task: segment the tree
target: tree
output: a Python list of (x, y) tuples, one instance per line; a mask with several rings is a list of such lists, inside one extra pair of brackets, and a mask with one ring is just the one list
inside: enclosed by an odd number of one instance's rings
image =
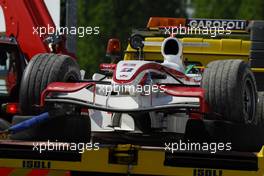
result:
[(264, 1), (262, 0), (210, 0), (212, 1), (204, 0), (193, 0), (193, 5), (195, 12), (195, 17), (202, 18), (214, 18), (235, 19), (252, 19), (256, 20), (259, 19), (263, 19), (264, 15), (264, 9), (263, 11)]
[(105, 52), (108, 39), (115, 37), (121, 39), (123, 51), (127, 45), (129, 36), (132, 29), (137, 28), (142, 28), (146, 27), (149, 17), (153, 16), (176, 17), (186, 17), (185, 4), (183, 0), (173, 0), (167, 1), (167, 3), (162, 0), (139, 0), (135, 1), (113, 0), (90, 0), (86, 1), (80, 0), (78, 2), (78, 18), (79, 22), (78, 26), (100, 26), (100, 35), (87, 35), (84, 37), (78, 39), (78, 51), (77, 53), (81, 67), (87, 71), (87, 75), (90, 76), (97, 70), (99, 63), (105, 62), (104, 61)]

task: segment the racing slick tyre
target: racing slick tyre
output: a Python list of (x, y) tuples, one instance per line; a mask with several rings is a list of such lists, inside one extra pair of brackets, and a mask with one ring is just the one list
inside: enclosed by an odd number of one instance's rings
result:
[(28, 64), (23, 74), (21, 82), (19, 98), (20, 103), (20, 109), (22, 114), (31, 115), (39, 113), (40, 109), (35, 106), (39, 105), (41, 92), (45, 89), (48, 84), (52, 82), (74, 82), (80, 80), (81, 76), (80, 73), (80, 69), (76, 61), (69, 56), (65, 55), (45, 53), (46, 54), (38, 54), (33, 57)]
[[(52, 118), (47, 121), (37, 125), (32, 128), (22, 131), (12, 135), (11, 136), (10, 138), (14, 140), (20, 140), (41, 141), (45, 141), (50, 140), (48, 141), (70, 142), (90, 142), (91, 136), (91, 121), (89, 116), (77, 115), (73, 115), (69, 116), (61, 116)], [(29, 116), (14, 116), (14, 118), (12, 124), (14, 125), (23, 121), (32, 118)]]
[(256, 116), (258, 123), (258, 124), (263, 126), (264, 124), (264, 92), (258, 92), (258, 96), (257, 111)]
[(223, 61), (214, 61), (209, 63), (203, 74), (202, 82), (201, 83), (201, 87), (205, 89), (205, 98), (212, 112), (214, 117), (219, 117), (224, 120), (241, 123), (250, 124), (257, 124), (256, 115), (257, 95), (256, 84), (254, 76), (249, 67), (246, 63), (240, 60), (225, 60)]

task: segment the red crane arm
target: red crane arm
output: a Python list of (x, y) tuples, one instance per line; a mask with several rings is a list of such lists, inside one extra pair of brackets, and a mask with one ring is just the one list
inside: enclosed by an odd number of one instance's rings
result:
[[(34, 29), (40, 27), (44, 27), (48, 28), (48, 26), (55, 28), (55, 25), (47, 8), (44, 1), (45, 0), (0, 0), (0, 5), (3, 9), (6, 26), (6, 32), (7, 36), (11, 36), (15, 37), (22, 51), (27, 58), (30, 58), (36, 54), (41, 53), (50, 52), (48, 45), (43, 41), (45, 36), (40, 36), (34, 33)], [(68, 54), (64, 46), (60, 48), (60, 52)]]

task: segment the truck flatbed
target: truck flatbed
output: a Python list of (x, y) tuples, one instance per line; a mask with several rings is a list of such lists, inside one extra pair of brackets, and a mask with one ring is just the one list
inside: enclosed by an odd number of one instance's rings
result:
[[(263, 161), (264, 147), (258, 152), (241, 151), (230, 151), (226, 151), (213, 153), (202, 151), (171, 151), (166, 149), (165, 142), (176, 142), (185, 138), (184, 134), (172, 133), (153, 133), (150, 135), (137, 133), (117, 132), (95, 132), (92, 136), (92, 143), (99, 143), (99, 150), (86, 150), (82, 153), (70, 150), (58, 150), (42, 151), (42, 153), (33, 149), (36, 142), (11, 140), (4, 140), (0, 142), (0, 163), (1, 167), (6, 168), (36, 170), (52, 170), (68, 172), (73, 175), (75, 174), (100, 175), (155, 175), (200, 176), (249, 176), (264, 175), (264, 159)], [(203, 133), (200, 128), (201, 135)]]

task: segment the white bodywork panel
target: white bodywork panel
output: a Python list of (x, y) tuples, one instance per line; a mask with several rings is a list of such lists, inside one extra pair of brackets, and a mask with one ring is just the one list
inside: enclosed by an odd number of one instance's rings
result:
[[(153, 107), (161, 109), (165, 107), (175, 108), (179, 105), (193, 104), (198, 105), (200, 104), (198, 97), (180, 97), (172, 96), (161, 91), (153, 92), (149, 95), (139, 92), (128, 91), (120, 92), (114, 95), (109, 94), (109, 87), (112, 91), (114, 86), (134, 85), (138, 85), (145, 75), (149, 73), (165, 74), (164, 71), (150, 68), (144, 69), (140, 68), (146, 64), (159, 64), (151, 61), (135, 61), (121, 61), (116, 65), (115, 76), (117, 83), (114, 79), (104, 78), (104, 75), (95, 73), (93, 76), (93, 80), (107, 81), (112, 84), (97, 84), (88, 88), (84, 88), (76, 92), (56, 94), (57, 98), (72, 100), (71, 99), (101, 108), (101, 107), (109, 109), (122, 110), (121, 122), (119, 127), (112, 127), (112, 123), (114, 111), (112, 112), (106, 112), (107, 110), (88, 108), (91, 119), (92, 126), (91, 124), (92, 131), (102, 131), (125, 130), (131, 131), (135, 130), (133, 118), (127, 112), (141, 112), (141, 109), (152, 109)], [(150, 114), (152, 127), (163, 129), (163, 131), (176, 132), (184, 133), (185, 129), (185, 125), (188, 119), (187, 113), (175, 113), (164, 116), (164, 113), (155, 112), (150, 110), (151, 111), (146, 111)], [(166, 73), (167, 77), (164, 79), (152, 79), (151, 82), (146, 84), (153, 85), (158, 83), (167, 84), (169, 83), (174, 84), (180, 84), (176, 79)], [(191, 81), (185, 81), (184, 78), (178, 78), (186, 84), (199, 84), (199, 82)], [(200, 80), (201, 76), (196, 74), (194, 75), (187, 75), (191, 78)], [(122, 81), (129, 81), (123, 85)], [(166, 67), (165, 63), (160, 65), (162, 65)]]
[[(187, 97), (178, 97), (167, 95), (164, 93), (160, 93), (154, 94), (151, 99), (151, 96), (140, 96), (123, 95), (107, 96), (98, 94), (94, 94), (92, 90), (88, 90), (84, 88), (79, 91), (71, 93), (64, 93), (58, 96), (60, 98), (65, 98), (76, 99), (93, 104), (100, 106), (111, 108), (126, 109), (132, 109), (130, 110), (137, 109), (143, 107), (150, 107), (167, 105), (171, 104), (188, 103), (199, 103), (199, 98)], [(101, 86), (97, 84), (98, 88)]]
[(121, 61), (117, 64), (116, 71), (116, 79), (121, 80), (128, 80), (132, 78), (132, 77), (136, 72), (141, 67), (146, 64), (150, 63), (154, 63), (155, 62), (147, 61)]
[[(136, 109), (144, 107), (148, 107), (168, 105), (169, 104), (190, 102), (195, 103), (199, 103), (199, 98), (185, 97), (175, 97), (168, 95), (164, 93), (157, 93), (159, 94), (154, 94), (151, 101), (150, 96), (134, 96), (126, 95), (112, 96), (108, 96), (96, 94), (95, 99), (95, 104), (111, 108), (124, 109)], [(135, 127), (134, 126), (133, 120), (130, 116), (125, 113), (122, 114), (121, 123), (120, 128), (113, 129), (110, 125), (112, 124), (112, 113), (93, 109), (89, 109), (89, 114), (91, 118), (92, 127), (92, 131), (107, 131), (120, 130), (133, 131)], [(152, 125), (156, 128), (162, 128), (166, 131), (173, 132), (179, 132), (183, 133), (185, 129), (185, 125), (187, 121), (187, 115), (183, 113), (179, 114), (173, 114), (167, 117), (159, 116), (157, 113), (153, 112), (151, 116)], [(72, 93), (65, 93), (59, 96), (62, 98), (72, 98), (82, 100), (82, 101), (93, 102), (94, 94), (92, 90), (85, 89), (81, 89), (80, 91)]]

